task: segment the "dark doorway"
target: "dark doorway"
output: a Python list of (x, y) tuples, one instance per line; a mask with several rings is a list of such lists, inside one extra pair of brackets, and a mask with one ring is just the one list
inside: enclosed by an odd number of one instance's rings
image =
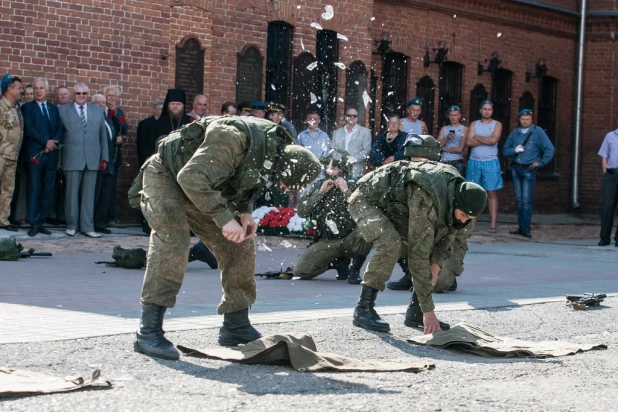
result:
[(363, 97), (363, 93), (367, 93), (368, 86), (367, 75), (368, 73), (364, 64), (362, 61), (353, 61), (346, 70), (345, 107), (351, 107), (357, 110), (359, 115), (358, 124), (365, 126), (366, 116), (366, 109)]
[(438, 128), (444, 126), (448, 121), (445, 114), (447, 109), (453, 105), (462, 106), (462, 83), (463, 65), (455, 62), (447, 62), (442, 63), (440, 70), (439, 93), (440, 98), (439, 105)]
[(370, 89), (369, 94), (371, 101), (369, 105), (369, 127), (372, 132), (372, 135), (375, 136), (376, 132), (375, 127), (376, 129), (376, 98), (377, 90), (378, 78), (373, 69), (370, 69)]
[(499, 150), (498, 154), (502, 168), (502, 170), (506, 170), (509, 159), (501, 155), (502, 149), (511, 129), (510, 122), (512, 84), (512, 72), (505, 69), (497, 69), (494, 74), (492, 81), (491, 99), (493, 103), (493, 118), (502, 123), (502, 134), (498, 146)]
[[(537, 120), (538, 126), (545, 130), (548, 137), (554, 146), (556, 145), (556, 119), (557, 91), (558, 81), (556, 78), (549, 76), (544, 76), (539, 81), (539, 104)], [(540, 169), (540, 173), (551, 174), (555, 174), (555, 157), (546, 165)]]
[(307, 69), (315, 62), (314, 56), (308, 52), (303, 52), (294, 58), (294, 71), (293, 88), (291, 110), (291, 116), (292, 122), (299, 133), (306, 128), (304, 122), (308, 113), (316, 109), (315, 104), (311, 104), (311, 92), (315, 95), (316, 75), (316, 70), (311, 70)]
[(383, 61), (382, 76), (382, 86), (381, 127), (381, 131), (385, 130), (387, 123), (386, 118), (393, 113), (403, 117), (405, 113), (407, 94), (408, 55), (400, 53), (387, 53), (384, 57)]
[(318, 82), (317, 87), (318, 94), (316, 96), (318, 100), (316, 104), (322, 119), (320, 128), (330, 136), (336, 126), (336, 117), (337, 99), (338, 69), (335, 63), (339, 61), (339, 54), (337, 33), (330, 30), (318, 30), (316, 40), (316, 51), (318, 64), (317, 71), (317, 78)]
[(520, 97), (519, 100), (519, 104), (518, 111), (520, 111), (525, 109), (529, 109), (533, 111), (534, 113), (535, 109), (534, 111), (535, 100), (531, 92), (527, 91), (524, 91)]
[(470, 96), (470, 109), (469, 124), (473, 123), (472, 122), (480, 119), (480, 105), (482, 101), (488, 99), (488, 94), (483, 84), (476, 84), (471, 91)]
[(435, 85), (430, 76), (423, 76), (416, 85), (417, 89), (416, 92), (416, 96), (423, 99), (422, 110), (419, 119), (426, 123), (429, 135), (433, 135), (434, 121), (434, 109), (435, 89)]
[(288, 106), (291, 77), (292, 49), (293, 26), (281, 21), (269, 22), (268, 28), (267, 51), (266, 78), (265, 96), (266, 101), (280, 103)]

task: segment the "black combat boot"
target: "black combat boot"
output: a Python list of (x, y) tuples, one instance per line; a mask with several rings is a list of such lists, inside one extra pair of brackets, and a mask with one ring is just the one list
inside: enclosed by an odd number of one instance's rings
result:
[(167, 308), (159, 305), (149, 305), (141, 304), (142, 309), (140, 323), (140, 328), (136, 335), (138, 340), (135, 343), (135, 348), (141, 352), (151, 356), (166, 359), (175, 360), (179, 360), (179, 353), (172, 343), (164, 337), (164, 332), (162, 328), (164, 314)]
[(198, 260), (208, 264), (211, 269), (218, 269), (218, 263), (215, 257), (202, 241), (198, 241), (196, 244), (191, 247), (189, 255), (188, 262), (192, 262)]
[(394, 290), (411, 290), (413, 284), (410, 272), (408, 266), (408, 260), (401, 257), (397, 262), (403, 270), (404, 274), (399, 280), (390, 282), (387, 284), (387, 288)]
[[(423, 314), (421, 310), (417, 295), (415, 291), (413, 291), (411, 300), (405, 316), (404, 325), (408, 327), (419, 328), (424, 328), (423, 318)], [(450, 329), (450, 324), (439, 321), (440, 328), (444, 331)]]
[(353, 319), (353, 325), (369, 330), (381, 332), (390, 332), (390, 326), (387, 322), (383, 321), (374, 309), (375, 301), (377, 296), (378, 290), (372, 288), (364, 285), (363, 284), (360, 297), (355, 309)]
[(348, 283), (353, 284), (360, 284), (362, 280), (360, 276), (360, 272), (363, 265), (367, 257), (367, 255), (358, 254), (354, 254), (352, 258), (350, 267), (349, 268)]
[(251, 324), (248, 317), (248, 308), (246, 308), (238, 311), (224, 314), (224, 318), (223, 325), (220, 329), (219, 334), (218, 343), (223, 346), (235, 346), (239, 344), (244, 344), (261, 338), (262, 336)]
[(329, 268), (334, 268), (337, 272), (336, 280), (348, 280), (348, 272), (351, 260), (351, 259), (346, 257), (342, 257), (334, 260), (329, 266)]

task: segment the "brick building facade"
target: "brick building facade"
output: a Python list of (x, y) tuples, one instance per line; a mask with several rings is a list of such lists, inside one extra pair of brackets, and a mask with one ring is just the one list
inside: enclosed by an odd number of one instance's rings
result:
[[(197, 40), (204, 55), (203, 92), (209, 99), (211, 113), (217, 114), (223, 101), (236, 101), (237, 84), (245, 81), (237, 76), (238, 56), (253, 46), (263, 59), (260, 97), (285, 103), (292, 110), (289, 117), (299, 125), (308, 109), (322, 110), (327, 130), (340, 126), (345, 103), (359, 106), (362, 120), (378, 133), (384, 111), (403, 111), (402, 102), (417, 94), (425, 98), (424, 117), (435, 135), (443, 120), (441, 115), (447, 103), (461, 104), (467, 124), (476, 116), (476, 106), (484, 94), (497, 101), (496, 113), (508, 131), (517, 126), (517, 113), (522, 105), (534, 104), (535, 122), (547, 129), (557, 149), (554, 162), (545, 169), (537, 187), (534, 209), (542, 213), (571, 211), (575, 98), (579, 0), (438, 0), (368, 0), (330, 1), (280, 0), (249, 1), (225, 0), (104, 1), (92, 0), (4, 0), (0, 2), (1, 23), (0, 52), (5, 58), (4, 72), (20, 75), (27, 82), (40, 75), (49, 78), (52, 88), (80, 81), (89, 85), (93, 94), (108, 84), (118, 85), (122, 91), (122, 104), (130, 124), (127, 142), (123, 147), (125, 162), (119, 178), (118, 217), (125, 220), (135, 219), (136, 213), (128, 207), (125, 194), (137, 171), (135, 136), (138, 121), (150, 115), (150, 103), (164, 96), (167, 89), (175, 85), (178, 46), (190, 39)], [(616, 40), (618, 4), (615, 0), (596, 0), (590, 5), (587, 20), (579, 201), (584, 212), (598, 213), (601, 195), (600, 160), (596, 154), (606, 133), (617, 127), (618, 97), (616, 89)], [(511, 184), (507, 180), (500, 194), (500, 212), (512, 212), (515, 208)], [(543, 57), (547, 67), (546, 77), (536, 78), (536, 63)], [(442, 65), (434, 64), (442, 42), (448, 53)], [(325, 10), (329, 4), (333, 6), (332, 19)], [(306, 68), (317, 59), (316, 70)], [(362, 110), (368, 96), (372, 101)], [(526, 71), (533, 77), (526, 82)], [(343, 63), (345, 70), (333, 63)]]

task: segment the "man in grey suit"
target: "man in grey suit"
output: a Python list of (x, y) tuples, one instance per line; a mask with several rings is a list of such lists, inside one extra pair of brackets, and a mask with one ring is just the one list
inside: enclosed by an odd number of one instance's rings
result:
[(343, 150), (349, 153), (353, 159), (352, 178), (356, 180), (363, 176), (365, 167), (365, 161), (368, 157), (370, 153), (372, 144), (371, 134), (370, 130), (357, 124), (358, 120), (358, 111), (353, 108), (348, 108), (345, 112), (346, 120), (346, 124), (341, 128), (334, 131), (332, 138), (332, 149)]
[[(74, 102), (59, 107), (60, 115), (63, 125), (63, 147), (61, 151), (61, 164), (66, 176), (67, 181), (65, 207), (67, 226), (65, 233), (69, 236), (74, 236), (79, 222), (80, 230), (88, 237), (101, 237), (94, 229), (94, 214), (95, 192), (99, 170), (105, 170), (106, 165), (109, 161), (107, 130), (103, 110), (96, 105), (88, 103), (89, 87), (82, 83), (76, 83), (73, 88)], [(81, 200), (79, 197), (81, 189)]]

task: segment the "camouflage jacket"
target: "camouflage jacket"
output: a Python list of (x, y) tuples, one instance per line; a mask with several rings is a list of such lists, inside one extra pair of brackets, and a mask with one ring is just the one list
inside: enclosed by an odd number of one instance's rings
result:
[(220, 227), (233, 220), (235, 212), (251, 213), (253, 202), (262, 192), (272, 177), (279, 148), (281, 144), (292, 144), (293, 140), (284, 128), (266, 120), (250, 117), (245, 118), (231, 117), (208, 117), (189, 124), (161, 140), (158, 145), (158, 153), (162, 161), (170, 171), (188, 198), (202, 213), (212, 216), (216, 224)]
[(471, 221), (460, 229), (453, 227), (453, 197), (456, 183), (464, 180), (455, 167), (432, 161), (397, 161), (379, 168), (359, 180), (359, 191), (364, 194), (370, 203), (382, 209), (398, 231), (407, 245), (409, 265), (422, 312), (434, 311), (432, 297), (433, 287), (431, 283), (431, 264), (437, 264), (442, 267), (453, 254), (458, 254), (458, 260), (463, 261), (467, 248), (466, 240), (471, 229)]
[(0, 156), (10, 160), (17, 160), (23, 139), (23, 127), (24, 123), (21, 111), (17, 105), (11, 105), (7, 99), (3, 97), (0, 100)]
[[(327, 193), (320, 193), (320, 189), (324, 181), (331, 178), (326, 176), (316, 180), (306, 189), (301, 198), (298, 205), (298, 215), (303, 218), (310, 217), (315, 223), (319, 238), (330, 239), (339, 238), (343, 238), (353, 231), (356, 226), (348, 210), (347, 203), (347, 197), (351, 194), (354, 189), (350, 182), (348, 190), (344, 193), (336, 187), (331, 188)], [(327, 221), (334, 223), (335, 233)]]

